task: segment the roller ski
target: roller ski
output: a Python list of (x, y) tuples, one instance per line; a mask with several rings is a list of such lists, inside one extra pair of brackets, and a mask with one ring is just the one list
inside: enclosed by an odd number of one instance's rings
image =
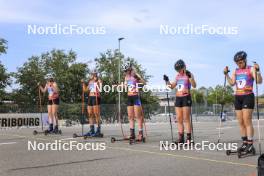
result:
[(246, 141), (242, 143), (241, 147), (240, 147), (236, 150), (226, 150), (226, 154), (227, 156), (235, 154), (239, 153), (237, 152), (240, 151), (244, 151), (245, 150), (247, 146), (247, 142)]
[(130, 136), (122, 136), (124, 137), (120, 139), (114, 138), (116, 137), (111, 137), (111, 143), (114, 143), (118, 141), (120, 142), (123, 141), (129, 141), (133, 138), (135, 138), (135, 134), (134, 129), (130, 129)]
[(47, 130), (43, 130), (39, 132), (40, 131), (35, 130), (33, 131), (33, 135), (44, 134), (46, 135), (48, 132), (52, 132), (53, 130), (53, 124), (50, 124), (48, 129)]
[(44, 131), (40, 131), (34, 130), (33, 133), (33, 135), (44, 134), (46, 132)]
[(83, 139), (92, 138), (103, 138), (104, 134), (103, 136), (103, 133), (97, 134), (98, 135), (93, 135), (93, 136), (85, 134), (83, 135), (79, 135), (75, 133), (73, 134), (73, 138), (85, 138)]
[(103, 138), (104, 134), (103, 136), (103, 133), (101, 133), (101, 127), (98, 127), (95, 133), (94, 127), (92, 124), (90, 127), (90, 131), (83, 135), (79, 135), (75, 133), (74, 135), (73, 133), (73, 138), (77, 138), (82, 137), (85, 139), (90, 138)]
[(96, 132), (94, 132), (94, 129), (93, 127), (93, 131), (90, 132), (84, 135), (84, 139), (91, 138), (103, 138), (104, 134), (103, 136), (103, 133), (101, 133), (101, 127), (100, 126), (98, 127), (97, 128)]
[(130, 139), (128, 138), (130, 137), (126, 136), (120, 139), (113, 137), (111, 137), (111, 143), (113, 143), (121, 141), (127, 141)]
[(111, 137), (111, 143), (119, 142), (124, 141), (128, 141), (130, 145), (137, 143), (145, 143), (146, 140), (144, 136), (143, 135), (143, 130), (141, 135), (140, 133), (137, 139), (135, 135), (134, 129), (130, 129), (130, 136), (125, 136), (121, 139), (118, 139), (114, 137)]
[(58, 129), (58, 125), (55, 126), (53, 130), (53, 126), (51, 123), (49, 129), (44, 131), (44, 134), (45, 136), (50, 135), (61, 135), (62, 133), (62, 131)]

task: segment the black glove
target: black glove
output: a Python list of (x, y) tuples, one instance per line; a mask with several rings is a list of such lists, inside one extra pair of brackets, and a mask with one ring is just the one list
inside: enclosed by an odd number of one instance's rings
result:
[(230, 71), (226, 65), (226, 67), (224, 71), (224, 75), (227, 75)]
[(167, 82), (169, 81), (169, 77), (167, 75), (163, 75), (163, 79), (166, 83)]
[(189, 78), (193, 77), (192, 76), (190, 71), (186, 70), (186, 74), (188, 77)]

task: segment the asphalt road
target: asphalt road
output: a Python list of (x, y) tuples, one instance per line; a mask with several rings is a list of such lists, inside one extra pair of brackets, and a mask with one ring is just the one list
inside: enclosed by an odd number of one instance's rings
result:
[[(147, 123), (147, 138), (146, 143), (141, 143), (133, 145), (129, 145), (127, 141), (113, 143), (109, 142), (112, 136), (119, 138), (121, 134), (120, 126), (116, 125), (103, 125), (104, 138), (83, 139), (81, 138), (73, 139), (72, 134), (81, 130), (81, 126), (67, 127), (62, 127), (63, 135), (57, 135), (45, 136), (41, 134), (34, 136), (31, 132), (36, 129), (40, 131), (40, 128), (5, 129), (0, 130), (0, 175), (3, 176), (70, 176), (74, 175), (79, 176), (133, 176), (137, 175), (152, 176), (169, 175), (190, 176), (195, 176), (199, 175), (204, 176), (248, 176), (256, 172), (257, 156), (250, 156), (242, 159), (238, 159), (237, 155), (226, 156), (225, 151), (211, 151), (207, 150), (203, 151), (186, 151), (180, 150), (174, 151), (172, 150), (168, 151), (160, 150), (160, 141), (171, 141), (169, 123)], [(60, 140), (64, 143), (75, 141), (83, 144), (88, 143), (100, 144), (105, 143), (105, 150), (88, 151), (84, 150), (79, 151), (75, 150), (71, 151), (28, 151), (28, 142), (47, 143), (51, 143), (56, 140)], [(194, 122), (195, 142), (207, 141), (216, 142), (218, 137), (218, 122)], [(239, 136), (239, 132), (236, 121), (232, 122), (225, 122), (222, 129), (221, 138), (221, 142), (238, 142)], [(264, 134), (264, 121), (261, 121), (261, 133)], [(259, 151), (257, 142), (255, 144), (256, 150)], [(174, 128), (174, 137), (177, 133), (176, 128)], [(127, 124), (122, 127), (128, 129)], [(88, 129), (86, 125), (85, 129)]]

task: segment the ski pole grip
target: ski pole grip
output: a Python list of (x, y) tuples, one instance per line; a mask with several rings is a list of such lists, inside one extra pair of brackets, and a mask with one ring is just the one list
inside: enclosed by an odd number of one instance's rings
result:
[(230, 71), (227, 65), (226, 67), (227, 73), (231, 72)]

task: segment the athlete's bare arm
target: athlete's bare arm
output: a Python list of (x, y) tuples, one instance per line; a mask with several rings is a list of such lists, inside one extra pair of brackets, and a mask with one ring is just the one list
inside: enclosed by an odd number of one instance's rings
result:
[(227, 80), (230, 85), (233, 86), (235, 85), (235, 71), (232, 73), (232, 77), (231, 78), (227, 72), (226, 76)]
[(189, 78), (189, 80), (193, 88), (196, 88), (197, 85), (195, 79), (194, 80), (194, 76), (195, 75), (191, 74), (191, 78)]
[(177, 85), (176, 82), (172, 82), (169, 81), (165, 83), (170, 87), (168, 88), (174, 89), (176, 86)]
[(56, 82), (54, 82), (53, 85), (55, 92), (59, 92), (59, 90), (58, 86)]

